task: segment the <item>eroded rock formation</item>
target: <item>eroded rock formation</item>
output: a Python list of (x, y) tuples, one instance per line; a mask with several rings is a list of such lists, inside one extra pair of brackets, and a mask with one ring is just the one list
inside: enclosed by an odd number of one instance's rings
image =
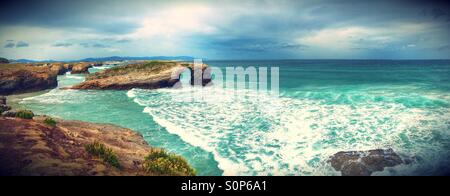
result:
[(43, 90), (56, 87), (57, 85), (57, 70), (52, 70), (50, 66), (35, 66), (31, 64), (0, 64), (0, 94), (7, 95), (17, 93), (22, 93)]
[[(74, 121), (56, 120), (56, 126), (50, 126), (42, 122), (46, 117), (36, 117), (32, 120), (0, 117), (0, 175), (153, 175), (148, 173), (143, 173), (141, 165), (145, 157), (151, 149), (146, 143), (141, 135), (131, 130), (107, 124), (96, 124)], [(97, 141), (112, 149), (117, 155), (122, 168), (116, 168), (93, 156), (87, 153), (84, 146), (93, 142)]]
[(71, 72), (71, 74), (89, 74), (89, 73), (88, 69), (94, 66), (90, 63), (86, 63), (82, 62), (83, 63), (77, 63), (73, 65)]
[(374, 172), (379, 171), (383, 171), (385, 167), (392, 167), (404, 163), (402, 159), (391, 149), (385, 149), (387, 150), (379, 149), (374, 150), (364, 151), (355, 151), (339, 152), (333, 155), (329, 161), (334, 169), (341, 172), (343, 176), (370, 176)]
[[(151, 61), (149, 62), (142, 62), (116, 67), (89, 75), (86, 77), (86, 81), (72, 87), (72, 89), (86, 89), (109, 90), (128, 90), (133, 88), (152, 89), (171, 87), (175, 85), (179, 80), (179, 75), (186, 71), (191, 73), (191, 81), (197, 80), (202, 85), (206, 85), (211, 79), (206, 77), (201, 72), (198, 78), (194, 78), (194, 64), (190, 63), (185, 63), (173, 61)], [(203, 65), (198, 68), (205, 71), (206, 65)]]

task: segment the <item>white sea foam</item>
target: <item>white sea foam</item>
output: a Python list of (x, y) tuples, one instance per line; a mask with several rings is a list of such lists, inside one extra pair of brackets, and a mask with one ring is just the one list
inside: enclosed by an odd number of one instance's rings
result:
[[(210, 152), (214, 155), (225, 175), (333, 175), (337, 174), (327, 161), (330, 156), (339, 151), (352, 150), (365, 150), (390, 147), (403, 156), (416, 157), (431, 161), (442, 161), (438, 158), (446, 159), (439, 153), (448, 153), (444, 143), (433, 139), (432, 134), (438, 132), (443, 137), (449, 138), (450, 120), (449, 116), (438, 112), (450, 112), (447, 108), (442, 111), (436, 111), (408, 108), (401, 104), (380, 102), (364, 105), (325, 104), (316, 100), (273, 97), (269, 95), (263, 96), (258, 96), (259, 100), (255, 101), (249, 96), (245, 96), (232, 102), (216, 101), (178, 102), (170, 100), (179, 100), (188, 90), (192, 93), (202, 93), (212, 99), (223, 100), (234, 96), (236, 92), (222, 89), (218, 98), (216, 93), (206, 93), (191, 89), (176, 90), (172, 89), (162, 89), (153, 91), (133, 89), (126, 94), (137, 103), (145, 107), (144, 112), (150, 114), (157, 123), (164, 127), (171, 133), (178, 135), (186, 142)], [(417, 170), (417, 165), (411, 164), (395, 170), (396, 174)], [(221, 89), (207, 89), (216, 92)]]
[(82, 80), (85, 78), (81, 76), (70, 75), (66, 75), (67, 78), (74, 79)]

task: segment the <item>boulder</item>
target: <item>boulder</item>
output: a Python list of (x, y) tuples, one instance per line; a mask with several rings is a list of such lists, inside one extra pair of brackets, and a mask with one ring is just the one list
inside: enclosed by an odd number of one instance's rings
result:
[(71, 72), (71, 74), (89, 74), (89, 73), (88, 69), (94, 66), (90, 65), (92, 64), (86, 63), (78, 63), (74, 65), (73, 66)]
[(4, 104), (0, 104), (0, 113), (2, 113), (11, 109), (11, 107)]
[(7, 106), (6, 101), (6, 97), (2, 96), (0, 96), (0, 114), (6, 111), (11, 110), (11, 107), (9, 106)]
[(337, 171), (341, 171), (342, 176), (370, 176), (373, 172), (378, 171), (383, 171), (385, 167), (392, 167), (404, 163), (402, 159), (391, 149), (374, 149), (376, 150), (362, 151), (353, 151), (339, 152), (333, 155), (328, 162), (332, 164), (330, 165)]
[(0, 105), (6, 105), (7, 104), (6, 101), (6, 97), (4, 96), (0, 96)]
[(16, 111), (8, 110), (10, 111), (6, 111), (2, 113), (2, 116), (5, 117), (16, 117), (17, 113)]

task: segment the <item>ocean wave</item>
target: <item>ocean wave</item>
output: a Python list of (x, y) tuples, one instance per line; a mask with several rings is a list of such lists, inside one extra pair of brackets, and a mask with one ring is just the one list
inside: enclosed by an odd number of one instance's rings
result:
[[(337, 174), (327, 161), (330, 156), (339, 151), (354, 150), (366, 150), (380, 148), (392, 148), (404, 157), (416, 157), (434, 164), (447, 161), (449, 150), (442, 141), (449, 141), (450, 120), (449, 109), (444, 107), (434, 108), (412, 108), (400, 103), (377, 101), (362, 105), (340, 104), (326, 104), (321, 100), (282, 97), (256, 94), (248, 91), (234, 91), (217, 88), (206, 88), (202, 91), (194, 88), (186, 88), (179, 90), (172, 89), (146, 90), (132, 89), (126, 94), (140, 105), (145, 106), (144, 112), (152, 116), (155, 122), (166, 128), (168, 132), (178, 135), (186, 142), (212, 153), (225, 175), (333, 175)], [(392, 175), (413, 173), (420, 170), (422, 164), (403, 165), (387, 171)], [(178, 101), (186, 99), (186, 93), (190, 93), (194, 97), (204, 97), (206, 101)], [(232, 99), (237, 95), (240, 99)]]

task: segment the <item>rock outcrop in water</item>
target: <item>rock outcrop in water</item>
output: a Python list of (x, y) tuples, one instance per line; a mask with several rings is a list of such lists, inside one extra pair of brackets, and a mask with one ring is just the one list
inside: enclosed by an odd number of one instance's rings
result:
[[(109, 90), (128, 90), (133, 88), (152, 89), (171, 87), (175, 85), (179, 80), (179, 75), (184, 71), (189, 70), (191, 74), (191, 81), (198, 81), (203, 85), (205, 85), (211, 81), (204, 73), (194, 74), (194, 64), (190, 63), (185, 63), (173, 61), (150, 61), (148, 62), (142, 62), (116, 67), (89, 75), (86, 77), (86, 81), (72, 87), (72, 89), (86, 89)], [(207, 65), (202, 65), (201, 70), (205, 70)], [(200, 77), (194, 78), (195, 75)]]
[(355, 151), (339, 152), (333, 155), (329, 161), (334, 169), (341, 172), (343, 176), (370, 176), (374, 172), (379, 171), (383, 171), (385, 167), (392, 167), (404, 163), (402, 159), (391, 149), (384, 150), (382, 149), (375, 149), (377, 150), (361, 151)]
[(66, 64), (58, 63), (55, 63), (48, 65), (52, 71), (53, 71), (58, 75), (63, 75), (67, 72), (71, 70), (72, 66), (71, 68), (70, 64), (64, 65)]
[(1, 96), (0, 97), (0, 114), (2, 114), (2, 113), (10, 110), (11, 108), (11, 107), (7, 105), (6, 98), (7, 97)]
[(92, 65), (94, 64), (88, 63), (80, 62), (82, 63), (77, 63), (73, 65), (71, 72), (71, 74), (89, 74), (89, 73), (88, 69), (94, 66)]
[(31, 64), (0, 64), (0, 94), (7, 95), (17, 93), (21, 93), (37, 91), (53, 88), (57, 86), (57, 74), (60, 72), (57, 70), (52, 70), (50, 66), (35, 66)]
[[(40, 116), (30, 120), (25, 119), (0, 117), (0, 175), (90, 175), (161, 175), (142, 170), (144, 158), (153, 150), (147, 144), (141, 135), (131, 130), (107, 124), (96, 124), (77, 121), (56, 120), (56, 121), (46, 121), (47, 117)], [(95, 142), (100, 143), (113, 151), (117, 156), (120, 167), (115, 167), (107, 162), (89, 153), (86, 146)]]

